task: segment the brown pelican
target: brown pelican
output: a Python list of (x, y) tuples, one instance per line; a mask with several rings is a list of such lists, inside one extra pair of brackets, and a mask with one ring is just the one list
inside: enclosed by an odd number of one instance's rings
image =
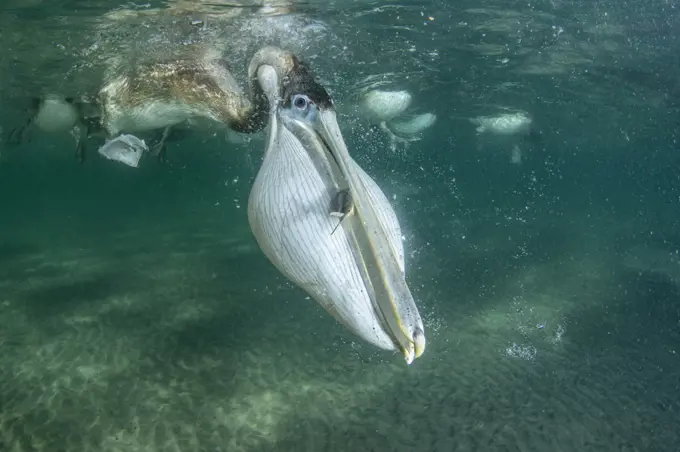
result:
[[(89, 103), (54, 95), (33, 99), (29, 111), (29, 119), (24, 125), (11, 132), (9, 138), (20, 142), (26, 138), (29, 127), (34, 124), (46, 132), (72, 131), (77, 143), (77, 155), (84, 160), (84, 139), (94, 134), (103, 135), (108, 141), (125, 134), (162, 133), (155, 149), (162, 159), (165, 141), (170, 137), (172, 127), (202, 119), (219, 122), (238, 132), (251, 133), (264, 129), (267, 119), (267, 100), (257, 83), (250, 83), (251, 93), (245, 93), (230, 73), (224, 60), (214, 59), (191, 59), (144, 63), (140, 64), (130, 71), (116, 74), (105, 82), (98, 93), (96, 101)], [(122, 148), (130, 141), (128, 135), (118, 142)], [(130, 147), (129, 151), (136, 151), (135, 147)]]
[[(184, 122), (200, 118), (221, 123), (238, 132), (251, 133), (259, 131), (267, 124), (267, 100), (257, 83), (249, 83), (250, 93), (245, 93), (233, 77), (223, 59), (207, 59), (203, 60), (180, 60), (142, 64), (129, 73), (116, 76), (103, 85), (99, 93), (98, 98), (102, 113), (101, 121), (108, 138), (112, 139), (122, 133), (134, 134), (160, 129), (165, 131), (156, 148), (162, 157), (165, 142), (171, 127)], [(251, 64), (260, 65), (262, 61), (253, 60)]]
[(250, 195), (248, 211), (249, 224), (259, 245), (270, 261), (289, 279), (308, 293), (339, 321), (363, 339), (383, 349), (400, 350), (409, 364), (424, 352), (425, 345), (424, 326), (405, 280), (404, 252), (399, 224), (394, 211), (378, 186), (350, 157), (337, 123), (333, 102), (324, 88), (316, 82), (306, 66), (291, 53), (274, 47), (264, 47), (253, 56), (248, 69), (248, 93), (242, 91), (222, 60), (180, 61), (142, 66), (132, 73), (112, 79), (100, 92), (103, 125), (110, 135), (164, 128), (195, 117), (222, 122), (233, 130), (253, 133), (269, 124), (265, 157)]
[(315, 81), (306, 66), (290, 53), (268, 47), (259, 51), (259, 64), (251, 64), (249, 71), (251, 80), (255, 77), (269, 99), (269, 128), (265, 156), (249, 198), (248, 214), (251, 228), (262, 250), (273, 264), (288, 278), (302, 288), (351, 331), (380, 348), (400, 350), (409, 364), (425, 350), (425, 339), (423, 323), (405, 280), (404, 252), (398, 220), (386, 197), (377, 185), (350, 156), (339, 128), (333, 103), (327, 91)]

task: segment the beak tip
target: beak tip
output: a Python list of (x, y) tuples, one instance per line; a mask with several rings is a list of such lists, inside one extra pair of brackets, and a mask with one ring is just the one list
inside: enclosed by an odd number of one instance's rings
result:
[(407, 365), (411, 365), (415, 359), (420, 357), (424, 353), (426, 344), (426, 339), (423, 330), (417, 327), (413, 333), (413, 340), (405, 347), (402, 350)]

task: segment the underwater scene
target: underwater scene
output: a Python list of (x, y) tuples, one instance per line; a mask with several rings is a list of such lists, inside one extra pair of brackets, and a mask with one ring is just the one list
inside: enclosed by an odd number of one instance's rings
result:
[(290, 0), (3, 0), (0, 10), (0, 452), (453, 452), (680, 451), (680, 3), (673, 0), (464, 0), (460, 1)]

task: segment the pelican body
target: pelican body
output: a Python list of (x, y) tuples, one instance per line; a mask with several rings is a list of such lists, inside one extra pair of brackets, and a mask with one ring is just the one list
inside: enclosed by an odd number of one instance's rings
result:
[(251, 133), (260, 130), (266, 125), (267, 114), (264, 96), (246, 96), (225, 65), (223, 60), (194, 61), (190, 60), (178, 60), (178, 61), (144, 64), (136, 68), (133, 72), (114, 78), (103, 86), (99, 94), (99, 101), (102, 107), (102, 123), (110, 137), (123, 133), (135, 133), (172, 126), (193, 118), (204, 118), (222, 123), (236, 131)]
[[(198, 119), (204, 119), (226, 125), (228, 129), (242, 133), (255, 133), (266, 127), (268, 116), (268, 101), (256, 80), (256, 73), (248, 73), (248, 91), (243, 91), (228, 69), (225, 60), (216, 58), (191, 60), (180, 60), (141, 64), (132, 71), (112, 78), (101, 89), (98, 97), (102, 112), (102, 125), (110, 139), (122, 133), (134, 134), (147, 131), (163, 129), (163, 136), (155, 148), (162, 159), (164, 151), (164, 143), (169, 134), (171, 127), (183, 122), (194, 122)], [(250, 68), (254, 70), (265, 62), (261, 58), (278, 58), (274, 55), (266, 55), (258, 52), (250, 63)]]

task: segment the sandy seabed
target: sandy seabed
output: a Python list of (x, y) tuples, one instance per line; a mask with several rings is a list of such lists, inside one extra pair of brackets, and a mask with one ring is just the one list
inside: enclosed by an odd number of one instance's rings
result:
[(620, 240), (626, 233), (605, 224), (578, 231), (570, 224), (537, 224), (520, 247), (478, 223), (457, 255), (430, 248), (410, 251), (409, 275), (427, 325), (428, 347), (424, 356), (408, 368), (397, 354), (384, 353), (358, 341), (287, 281), (264, 259), (247, 228), (230, 228), (202, 217), (201, 228), (166, 225), (162, 232), (152, 223), (86, 236), (42, 228), (7, 230), (0, 244), (0, 448), (1, 452), (310, 451), (675, 451), (680, 443), (678, 386), (680, 382), (679, 302), (680, 262), (667, 252)]

